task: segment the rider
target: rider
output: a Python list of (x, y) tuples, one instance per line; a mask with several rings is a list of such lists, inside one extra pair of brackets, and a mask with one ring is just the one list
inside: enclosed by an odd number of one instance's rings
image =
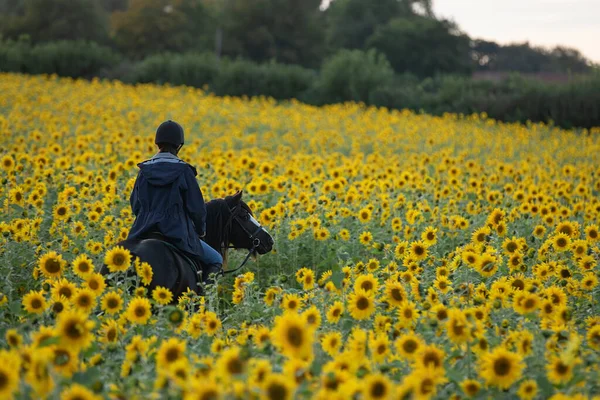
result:
[(184, 143), (184, 130), (178, 123), (169, 120), (162, 123), (156, 131), (155, 142), (159, 150), (152, 158), (137, 165), (140, 170), (130, 197), (130, 204), (136, 217), (127, 239), (143, 238), (158, 233), (167, 241), (182, 251), (197, 264), (205, 266), (203, 277), (205, 281), (210, 273), (219, 273), (222, 269), (223, 258), (220, 254), (201, 239), (206, 233), (206, 208), (202, 193), (195, 177), (197, 173), (194, 167), (176, 156)]

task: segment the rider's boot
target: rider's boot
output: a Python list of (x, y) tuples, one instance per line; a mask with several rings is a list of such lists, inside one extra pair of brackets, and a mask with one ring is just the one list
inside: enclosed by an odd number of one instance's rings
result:
[(215, 279), (223, 274), (223, 270), (222, 265), (221, 263), (216, 263), (214, 264), (210, 264), (206, 265), (205, 263), (203, 270), (203, 282), (206, 284), (213, 284)]

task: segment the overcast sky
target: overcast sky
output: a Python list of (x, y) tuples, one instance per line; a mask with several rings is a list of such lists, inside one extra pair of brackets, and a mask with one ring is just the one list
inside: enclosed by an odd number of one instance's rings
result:
[(579, 49), (585, 56), (595, 62), (600, 63), (600, 0), (433, 0), (433, 8), (436, 15), (454, 20), (466, 34), (474, 38), (480, 38), (504, 43), (529, 41), (531, 44), (552, 47), (559, 44)]

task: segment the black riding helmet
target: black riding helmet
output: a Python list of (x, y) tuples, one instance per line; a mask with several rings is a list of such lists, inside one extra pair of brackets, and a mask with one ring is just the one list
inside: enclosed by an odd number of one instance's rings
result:
[(163, 143), (170, 144), (177, 148), (181, 147), (184, 143), (184, 132), (182, 127), (177, 123), (171, 120), (167, 120), (160, 125), (157, 129), (155, 139), (155, 144)]

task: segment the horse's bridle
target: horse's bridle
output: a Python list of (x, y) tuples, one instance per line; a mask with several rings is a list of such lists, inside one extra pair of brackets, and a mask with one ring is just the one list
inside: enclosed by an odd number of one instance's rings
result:
[[(252, 246), (249, 251), (242, 263), (235, 269), (226, 271), (222, 271), (222, 274), (228, 273), (233, 273), (237, 271), (243, 267), (247, 262), (254, 251), (260, 246), (261, 242), (257, 235), (263, 228), (261, 224), (254, 219), (257, 226), (256, 230), (252, 233), (245, 227), (240, 218), (238, 214), (239, 209), (242, 207), (238, 203), (233, 209), (229, 209), (230, 215), (226, 225), (226, 229), (230, 229), (232, 223), (235, 221), (249, 237), (252, 242)], [(234, 246), (228, 245), (224, 250), (235, 248)], [(250, 215), (251, 219), (253, 217)]]

